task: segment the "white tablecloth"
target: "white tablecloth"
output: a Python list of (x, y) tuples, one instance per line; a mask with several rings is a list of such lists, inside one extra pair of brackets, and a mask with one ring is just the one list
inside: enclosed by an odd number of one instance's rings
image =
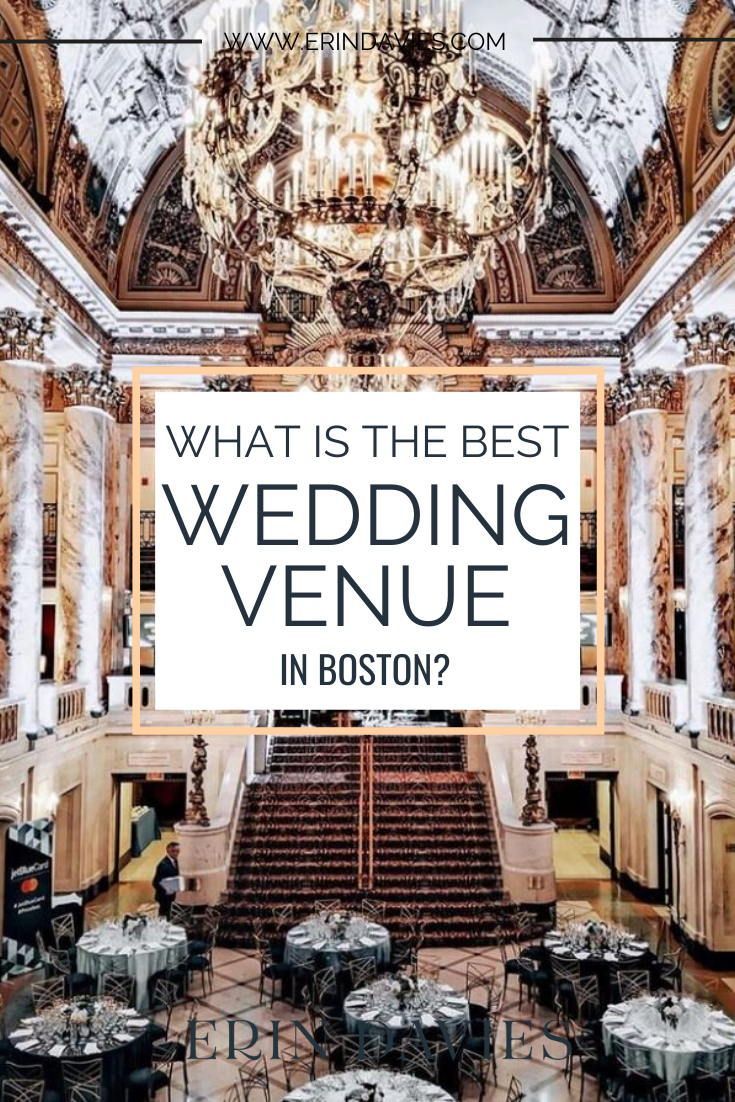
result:
[(362, 1093), (366, 1099), (373, 1093), (372, 1088), (378, 1088), (382, 1095), (383, 1102), (452, 1102), (451, 1096), (438, 1086), (410, 1076), (382, 1070), (358, 1070), (322, 1077), (297, 1088), (284, 1097), (283, 1102), (343, 1102), (350, 1098), (357, 1100)]
[(374, 957), (378, 964), (388, 963), (390, 959), (390, 935), (385, 927), (356, 915), (349, 915), (343, 933), (337, 933), (338, 927), (331, 926), (320, 916), (311, 916), (288, 931), (286, 938), (285, 961), (289, 964), (296, 964), (310, 961), (317, 954), (338, 971), (340, 954), (350, 956)]
[(722, 1067), (722, 1060), (731, 1070), (735, 1070), (735, 1023), (722, 1012), (686, 997), (681, 1000), (682, 1014), (681, 1024), (675, 1029), (667, 1027), (656, 1007), (656, 997), (651, 996), (609, 1006), (602, 1019), (602, 1035), (606, 1053), (613, 1054), (613, 1040), (619, 1041), (624, 1047), (631, 1063), (641, 1065), (653, 1074), (672, 1084), (692, 1074), (696, 1063), (714, 1070)]
[(382, 1032), (387, 1029), (406, 1032), (420, 1026), (423, 1031), (442, 1029), (454, 1038), (464, 1034), (469, 1017), (469, 1007), (467, 999), (449, 986), (438, 984), (434, 980), (419, 979), (417, 992), (404, 993), (401, 1006), (401, 995), (394, 987), (399, 981), (399, 976), (385, 976), (371, 984), (350, 993), (344, 1001), (344, 1014), (346, 1026), (350, 1033)]
[(178, 965), (186, 956), (187, 936), (184, 927), (171, 924), (163, 924), (158, 919), (156, 931), (149, 936), (122, 938), (120, 924), (106, 924), (89, 931), (82, 936), (77, 943), (77, 970), (99, 977), (106, 972), (114, 971), (134, 976), (136, 983), (135, 1004), (138, 1009), (146, 1009), (148, 1005), (148, 980), (153, 974)]

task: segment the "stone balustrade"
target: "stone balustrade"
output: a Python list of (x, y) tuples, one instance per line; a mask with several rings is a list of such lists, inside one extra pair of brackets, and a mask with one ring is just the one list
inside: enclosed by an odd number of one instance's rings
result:
[(19, 733), (20, 715), (20, 701), (8, 699), (4, 699), (0, 701), (0, 747), (16, 741)]
[(77, 727), (82, 721), (86, 720), (86, 687), (79, 682), (59, 683), (50, 681), (41, 683), (39, 687), (39, 719), (42, 726), (50, 731), (59, 728)]
[(705, 698), (707, 722), (707, 737), (713, 741), (730, 746), (735, 746), (735, 696), (728, 696)]
[(644, 683), (644, 708), (646, 716), (654, 720), (656, 724), (668, 728), (679, 730), (686, 725), (688, 718), (688, 689), (686, 681), (670, 680), (648, 682)]

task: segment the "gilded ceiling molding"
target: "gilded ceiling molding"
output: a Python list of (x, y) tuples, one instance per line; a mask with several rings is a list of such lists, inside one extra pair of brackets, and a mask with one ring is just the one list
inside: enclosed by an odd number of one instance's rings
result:
[(44, 356), (45, 339), (53, 335), (55, 329), (53, 318), (49, 313), (31, 314), (25, 313), (13, 308), (0, 309), (0, 361), (21, 360), (36, 362), (43, 362)]
[(501, 339), (485, 338), (481, 351), (463, 362), (476, 362), (489, 366), (494, 362), (527, 362), (532, 363), (537, 361), (572, 358), (579, 359), (620, 359), (621, 343), (616, 340), (549, 340), (520, 338), (516, 339)]
[[(16, 47), (6, 46), (18, 58), (30, 94), (36, 145), (36, 166), (35, 179), (31, 190), (40, 196), (46, 196), (51, 188), (52, 157), (56, 134), (64, 108), (63, 83), (55, 51), (44, 41), (25, 44), (20, 50)], [(10, 37), (44, 39), (49, 38), (49, 28), (44, 12), (30, 0), (0, 0), (0, 23)]]
[(626, 339), (632, 347), (638, 344), (655, 329), (663, 320), (670, 316), (680, 302), (697, 287), (708, 274), (719, 269), (735, 252), (735, 218), (731, 218), (708, 243), (692, 263), (631, 329)]
[[(113, 356), (141, 357), (146, 356), (197, 357), (214, 360), (222, 359), (239, 362), (248, 365), (275, 362), (273, 351), (263, 344), (258, 334), (244, 336), (183, 337), (133, 337), (125, 336), (112, 339), (111, 352)], [(150, 325), (156, 325), (154, 318)]]
[(25, 242), (13, 231), (4, 218), (0, 217), (0, 259), (5, 260), (15, 270), (24, 274), (43, 296), (68, 317), (78, 329), (101, 347), (107, 344), (108, 338), (105, 331), (79, 302), (48, 269)]

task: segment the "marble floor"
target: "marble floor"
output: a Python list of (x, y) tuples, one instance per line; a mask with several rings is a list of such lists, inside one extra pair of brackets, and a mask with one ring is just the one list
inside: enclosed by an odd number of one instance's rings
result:
[(554, 855), (554, 863), (557, 879), (608, 879), (611, 871), (601, 860), (599, 856), (600, 839), (596, 832), (577, 829), (563, 829), (556, 832), (553, 839)]
[[(251, 1041), (251, 1030), (257, 1030), (257, 1044), (248, 1049), (265, 1053), (271, 1076), (273, 1102), (278, 1102), (286, 1092), (282, 1061), (272, 1056), (275, 1032), (282, 1046), (294, 1041), (294, 1021), (306, 1023), (305, 1013), (277, 1000), (270, 1007), (268, 984), (265, 1004), (258, 1004), (258, 963), (254, 953), (217, 947), (214, 954), (214, 983), (204, 992), (197, 977), (189, 993), (197, 1001), (198, 1035), (207, 1039), (197, 1042), (197, 1060), (189, 1060), (189, 1090), (185, 1092), (183, 1077), (177, 1073), (171, 1094), (174, 1102), (223, 1102), (227, 1089), (237, 1080), (237, 1061), (227, 1059), (229, 1017), (244, 1020), (234, 1026), (236, 1043), (245, 1046)], [(553, 1028), (554, 1016), (544, 1008), (519, 1005), (518, 989), (512, 977), (507, 992), (497, 1047), (498, 1081), (484, 1096), (491, 1102), (502, 1102), (512, 1075), (521, 1079), (527, 1098), (542, 1102), (570, 1102), (580, 1098), (580, 1082), (575, 1077), (569, 1089), (561, 1070), (562, 1047), (544, 1037), (544, 1024)], [(560, 910), (566, 918), (580, 919), (596, 916), (621, 922), (643, 935), (655, 947), (665, 909), (642, 904), (609, 881), (561, 881), (560, 886)], [(468, 962), (495, 969), (501, 978), (504, 970), (498, 948), (454, 948), (422, 950), (419, 960), (441, 967), (440, 980), (463, 990)], [(696, 996), (717, 1000), (721, 976), (685, 960), (685, 988)], [(150, 899), (150, 887), (140, 884), (119, 884), (106, 898), (122, 911)], [(185, 1030), (190, 1004), (182, 1004), (174, 1010), (171, 1036)], [(30, 977), (0, 987), (6, 999), (17, 993)], [(597, 1095), (595, 1084), (587, 1082), (581, 1102), (595, 1102)], [(316, 1075), (327, 1074), (326, 1062), (317, 1060)], [(300, 1036), (299, 1047), (308, 1052), (307, 1042)], [(472, 1099), (477, 1096), (468, 1088), (465, 1098)]]
[(125, 883), (139, 882), (143, 885), (150, 885), (157, 864), (165, 854), (166, 845), (170, 842), (175, 840), (176, 836), (174, 830), (162, 830), (161, 838), (150, 843), (139, 857), (131, 858), (120, 872), (120, 882)]

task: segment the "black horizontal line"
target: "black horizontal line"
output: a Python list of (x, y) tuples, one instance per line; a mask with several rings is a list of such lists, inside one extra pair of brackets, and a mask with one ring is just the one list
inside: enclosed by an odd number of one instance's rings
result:
[(73, 45), (90, 44), (112, 45), (117, 44), (201, 44), (202, 39), (166, 38), (147, 39), (143, 38), (106, 38), (102, 39), (88, 38), (72, 38), (40, 37), (36, 38), (6, 38), (0, 39), (0, 45), (9, 44), (14, 45), (37, 44), (59, 45), (75, 44)]
[(585, 37), (570, 37), (534, 36), (533, 41), (538, 42), (551, 43), (555, 42), (564, 43), (594, 43), (598, 42), (609, 43), (679, 43), (714, 42), (735, 42), (735, 37), (729, 36), (688, 36), (676, 35), (674, 36), (650, 36), (630, 37), (626, 36), (610, 37), (595, 36)]

